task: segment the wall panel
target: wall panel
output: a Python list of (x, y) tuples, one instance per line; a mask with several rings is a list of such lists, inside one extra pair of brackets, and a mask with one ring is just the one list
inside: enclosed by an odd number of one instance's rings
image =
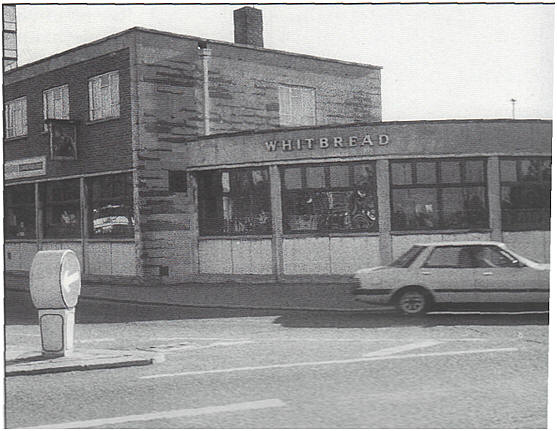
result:
[(330, 238), (331, 272), (334, 274), (350, 274), (361, 268), (366, 268), (380, 265), (379, 237), (348, 237), (344, 238)]
[(329, 237), (325, 238), (299, 238), (285, 239), (283, 244), (284, 274), (328, 274), (331, 272), (329, 243)]
[(199, 240), (199, 258), (200, 272), (205, 273), (232, 274), (232, 246), (230, 240)]

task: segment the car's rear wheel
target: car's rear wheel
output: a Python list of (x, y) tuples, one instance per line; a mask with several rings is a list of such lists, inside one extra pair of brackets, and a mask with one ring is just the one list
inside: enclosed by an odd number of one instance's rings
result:
[(430, 295), (425, 290), (416, 288), (406, 288), (397, 296), (396, 305), (400, 312), (408, 316), (423, 316), (431, 309), (432, 301)]

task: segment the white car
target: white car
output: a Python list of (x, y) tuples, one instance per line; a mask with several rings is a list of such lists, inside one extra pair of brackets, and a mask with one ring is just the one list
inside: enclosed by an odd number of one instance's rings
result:
[(549, 303), (549, 264), (543, 264), (521, 256), (507, 248), (504, 243), (489, 241), (471, 241), (467, 242), (445, 242), (415, 245), (389, 265), (358, 270), (353, 276), (358, 285), (352, 290), (357, 300), (375, 304), (395, 305), (405, 315), (424, 315), (434, 306), (452, 303), (467, 303), (471, 304), (490, 303)]

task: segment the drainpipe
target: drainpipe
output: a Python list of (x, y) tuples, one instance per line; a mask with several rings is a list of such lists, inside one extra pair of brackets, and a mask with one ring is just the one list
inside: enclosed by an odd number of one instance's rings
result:
[(210, 110), (209, 87), (209, 58), (211, 55), (211, 51), (207, 47), (207, 41), (200, 41), (198, 45), (200, 52), (199, 54), (201, 58), (202, 63), (203, 75), (203, 108), (204, 130), (205, 135), (210, 135)]

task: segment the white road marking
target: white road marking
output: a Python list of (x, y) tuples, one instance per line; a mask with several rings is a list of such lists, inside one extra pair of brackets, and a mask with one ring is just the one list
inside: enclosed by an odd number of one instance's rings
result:
[(224, 341), (220, 342), (217, 342), (206, 345), (198, 345), (187, 342), (180, 343), (176, 345), (171, 345), (155, 346), (144, 348), (138, 350), (146, 350), (153, 351), (168, 352), (184, 350), (198, 350), (210, 348), (214, 347), (227, 346), (239, 345), (253, 343), (250, 341)]
[(149, 379), (171, 377), (184, 376), (225, 373), (243, 371), (247, 371), (288, 368), (308, 366), (330, 365), (356, 363), (393, 359), (402, 359), (424, 357), (428, 357), (471, 354), (505, 352), (511, 352), (518, 351), (518, 348), (500, 348), (496, 349), (488, 349), (472, 350), (439, 352), (399, 355), (379, 356), (338, 360), (290, 363), (259, 366), (242, 367), (225, 369), (220, 369), (200, 371), (191, 371), (175, 373), (140, 376), (139, 379)]
[(200, 408), (175, 410), (166, 411), (144, 414), (115, 417), (53, 424), (24, 428), (25, 429), (40, 429), (47, 428), (52, 429), (95, 428), (102, 426), (132, 422), (140, 422), (161, 419), (167, 419), (183, 417), (189, 417), (210, 414), (252, 410), (278, 407), (282, 407), (286, 405), (281, 399), (268, 399), (266, 400), (238, 403), (219, 406), (212, 406)]
[(429, 347), (443, 343), (442, 341), (432, 340), (426, 340), (424, 341), (402, 345), (392, 347), (383, 349), (362, 355), (366, 357), (379, 356), (384, 356), (396, 354), (408, 351), (422, 348)]
[(220, 341), (249, 341), (245, 339), (230, 338), (212, 337), (158, 337), (156, 338), (150, 338), (150, 340), (163, 341), (182, 340), (186, 341), (190, 340), (205, 341), (211, 341), (215, 340)]

